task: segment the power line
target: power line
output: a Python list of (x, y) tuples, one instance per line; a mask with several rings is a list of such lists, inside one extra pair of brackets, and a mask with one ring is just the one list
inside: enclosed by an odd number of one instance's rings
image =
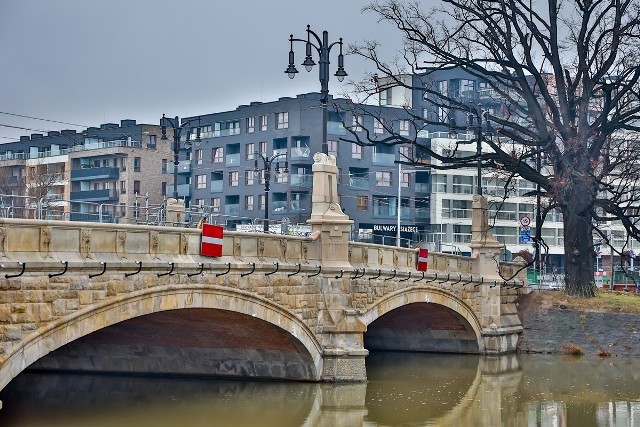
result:
[(66, 122), (49, 119), (42, 118), (24, 115), (13, 113), (5, 112), (1, 112), (0, 110), (0, 114), (8, 115), (23, 118), (48, 122), (62, 124), (79, 127), (89, 127), (89, 126), (77, 124)]

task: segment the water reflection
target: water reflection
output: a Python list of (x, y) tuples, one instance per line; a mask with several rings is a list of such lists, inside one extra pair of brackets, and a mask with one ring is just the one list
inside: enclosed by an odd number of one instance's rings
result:
[(522, 356), (488, 357), (380, 352), (371, 354), (367, 361), (368, 384), (327, 384), (214, 380), (209, 379), (157, 378), (33, 373), (20, 374), (0, 395), (5, 407), (0, 412), (0, 425), (9, 427), (108, 426), (278, 426), (383, 426), (407, 425), (418, 426), (640, 426), (640, 359), (595, 360), (591, 359), (567, 360), (549, 356)]

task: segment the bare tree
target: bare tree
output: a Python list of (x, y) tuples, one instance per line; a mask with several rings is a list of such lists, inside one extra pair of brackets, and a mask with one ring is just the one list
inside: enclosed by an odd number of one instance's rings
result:
[[(563, 213), (566, 293), (590, 297), (596, 294), (593, 273), (594, 256), (594, 234), (606, 240), (609, 234), (601, 225), (608, 221), (620, 221), (630, 238), (639, 239), (640, 171), (639, 111), (640, 43), (640, 9), (638, 0), (440, 0), (434, 8), (425, 9), (417, 2), (390, 1), (371, 3), (365, 10), (379, 14), (381, 20), (392, 23), (403, 35), (405, 43), (397, 58), (385, 60), (378, 55), (379, 47), (375, 41), (352, 47), (352, 52), (373, 61), (377, 72), (356, 84), (356, 91), (367, 97), (380, 91), (380, 82), (420, 91), (435, 106), (468, 113), (468, 101), (438, 88), (430, 77), (433, 71), (456, 67), (483, 81), (501, 107), (485, 114), (497, 136), (483, 141), (491, 147), (481, 154), (482, 166), (500, 171), (510, 177), (520, 177), (538, 185), (540, 189), (529, 194), (542, 196), (546, 210), (557, 208)], [(457, 156), (455, 147), (444, 155), (416, 139), (410, 140), (390, 128), (391, 136), (381, 141), (352, 131), (349, 138), (363, 145), (415, 143), (416, 150), (446, 163), (446, 168), (468, 167), (476, 163), (476, 156)], [(452, 120), (428, 117), (407, 108), (417, 129), (440, 125), (463, 129)], [(536, 167), (537, 155), (548, 168)], [(542, 223), (538, 223), (535, 235), (539, 240)], [(421, 163), (408, 158), (407, 163)]]

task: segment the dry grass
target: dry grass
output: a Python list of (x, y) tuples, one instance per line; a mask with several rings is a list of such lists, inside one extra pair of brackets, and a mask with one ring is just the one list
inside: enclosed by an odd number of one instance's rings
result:
[(611, 357), (612, 354), (608, 351), (604, 349), (600, 348), (596, 354), (596, 355), (601, 358), (606, 358)]
[(563, 308), (581, 311), (614, 312), (640, 314), (640, 294), (621, 292), (613, 292), (600, 290), (597, 296), (592, 298), (586, 298), (569, 296), (560, 291), (540, 291), (534, 290), (528, 295), (524, 297), (522, 302), (526, 304), (535, 304), (535, 306), (547, 308)]
[(571, 356), (577, 356), (575, 357), (582, 356), (584, 353), (582, 347), (576, 344), (572, 343), (568, 344), (566, 344), (559, 349), (558, 348), (558, 353), (562, 355)]

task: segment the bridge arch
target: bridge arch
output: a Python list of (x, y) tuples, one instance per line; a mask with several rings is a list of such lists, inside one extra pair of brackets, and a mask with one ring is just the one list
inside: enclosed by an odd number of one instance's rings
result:
[(482, 328), (479, 319), (473, 310), (465, 303), (452, 294), (438, 288), (428, 287), (405, 289), (387, 295), (378, 301), (364, 313), (359, 316), (362, 322), (369, 327), (377, 320), (388, 314), (394, 310), (408, 307), (414, 304), (423, 303), (436, 305), (452, 311), (465, 320), (475, 336), (475, 343), (477, 343), (477, 353), (484, 353), (484, 341), (482, 338)]
[(0, 389), (29, 366), (49, 353), (63, 346), (89, 334), (124, 321), (151, 314), (173, 310), (197, 308), (223, 310), (253, 317), (283, 330), (295, 338), (308, 353), (313, 365), (310, 369), (314, 380), (318, 380), (322, 373), (322, 347), (313, 333), (300, 319), (290, 312), (265, 299), (241, 290), (234, 290), (213, 285), (191, 284), (171, 284), (163, 286), (131, 292), (88, 307), (54, 321), (23, 338), (21, 343), (13, 348), (5, 357), (0, 372)]

